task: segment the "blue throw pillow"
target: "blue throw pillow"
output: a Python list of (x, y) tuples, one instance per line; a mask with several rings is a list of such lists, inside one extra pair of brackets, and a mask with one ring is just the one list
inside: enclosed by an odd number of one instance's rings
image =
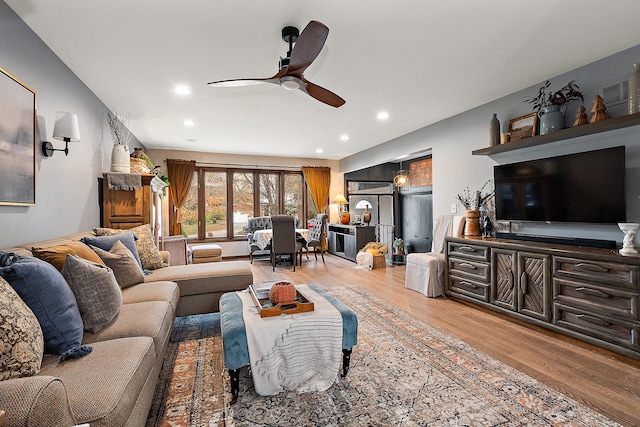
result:
[(97, 247), (106, 251), (110, 251), (113, 246), (117, 241), (121, 241), (125, 247), (131, 251), (138, 264), (142, 269), (142, 265), (135, 242), (135, 236), (133, 232), (128, 232), (121, 234), (110, 236), (85, 237), (81, 239), (82, 242), (88, 245)]
[(73, 357), (79, 357), (91, 352), (91, 347), (81, 345), (83, 334), (83, 324), (74, 295), (61, 273), (50, 264), (34, 257), (23, 256), (8, 252), (0, 252), (0, 275), (6, 280), (35, 315), (42, 329), (45, 343), (44, 351), (48, 354), (59, 354), (61, 360)]

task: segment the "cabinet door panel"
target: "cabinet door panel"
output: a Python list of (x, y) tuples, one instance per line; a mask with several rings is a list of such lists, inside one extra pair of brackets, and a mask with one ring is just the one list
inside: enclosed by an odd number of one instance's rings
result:
[(493, 282), (493, 289), (492, 302), (497, 305), (514, 311), (517, 309), (516, 302), (516, 296), (517, 270), (516, 259), (514, 251), (498, 249), (493, 249), (492, 254), (492, 263), (494, 267)]
[(550, 301), (550, 286), (549, 279), (550, 255), (532, 253), (518, 252), (518, 288), (519, 294), (518, 307), (518, 311), (524, 314), (544, 320), (549, 321), (551, 317)]

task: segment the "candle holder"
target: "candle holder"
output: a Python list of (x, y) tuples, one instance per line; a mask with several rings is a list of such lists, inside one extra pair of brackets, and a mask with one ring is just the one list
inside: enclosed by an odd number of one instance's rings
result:
[(638, 252), (634, 247), (633, 241), (637, 230), (640, 224), (636, 223), (618, 223), (619, 228), (626, 234), (623, 240), (623, 245), (619, 252), (621, 255), (637, 254)]

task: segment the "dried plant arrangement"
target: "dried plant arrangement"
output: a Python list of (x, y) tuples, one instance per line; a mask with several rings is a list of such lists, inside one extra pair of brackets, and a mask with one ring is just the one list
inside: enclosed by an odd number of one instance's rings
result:
[(490, 190), (485, 193), (482, 192), (490, 185), (491, 181), (492, 180), (488, 180), (479, 190), (472, 193), (468, 187), (465, 188), (462, 194), (457, 194), (457, 201), (467, 210), (478, 210), (487, 203), (494, 194), (494, 190)]
[(126, 145), (127, 147), (132, 138), (132, 134), (126, 125), (128, 121), (127, 119), (118, 114), (115, 108), (113, 111), (107, 110), (105, 114), (107, 122), (113, 137), (114, 145), (119, 144)]

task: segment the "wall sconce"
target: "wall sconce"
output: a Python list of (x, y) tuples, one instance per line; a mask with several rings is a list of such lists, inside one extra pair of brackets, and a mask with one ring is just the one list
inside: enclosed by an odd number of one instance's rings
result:
[(348, 202), (344, 195), (342, 193), (338, 193), (332, 203), (339, 204), (340, 208), (340, 222), (343, 224), (350, 224), (350, 214), (348, 210), (346, 210), (346, 206)]
[(64, 151), (67, 156), (69, 151), (68, 144), (70, 142), (80, 142), (80, 135), (77, 115), (69, 112), (57, 112), (53, 133), (53, 138), (60, 140), (65, 142), (65, 149), (54, 149), (52, 143), (48, 141), (42, 141), (42, 151), (45, 157), (51, 157), (54, 151)]
[(399, 170), (394, 178), (394, 185), (397, 187), (402, 187), (408, 184), (409, 184), (409, 180), (408, 175), (406, 170)]

